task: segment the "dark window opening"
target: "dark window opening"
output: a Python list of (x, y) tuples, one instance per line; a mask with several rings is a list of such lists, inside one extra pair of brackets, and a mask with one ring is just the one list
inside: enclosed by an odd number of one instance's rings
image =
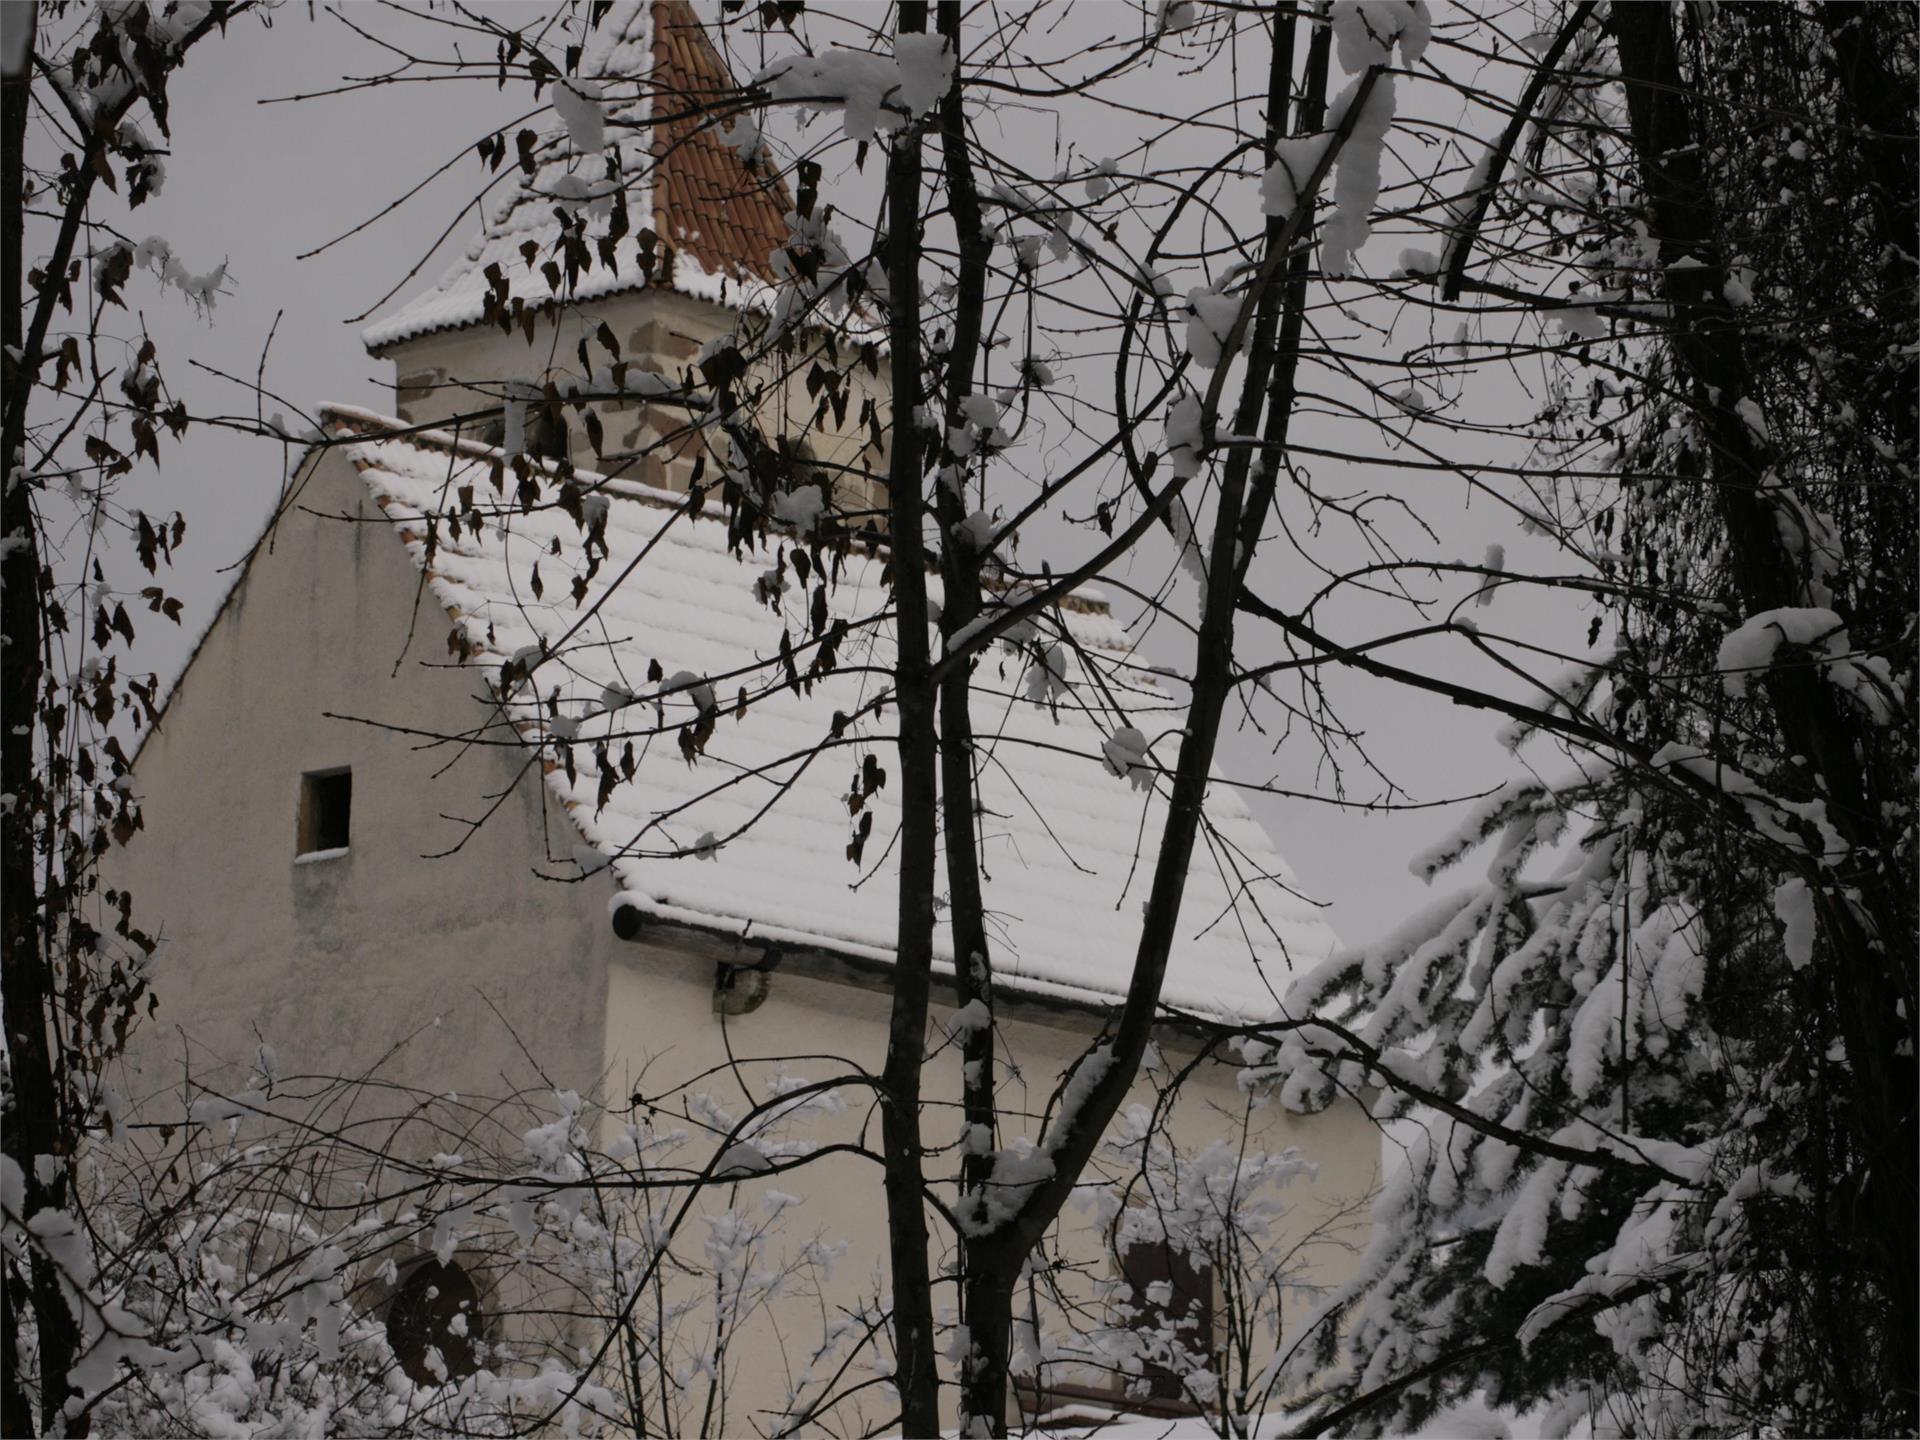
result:
[[(1181, 1372), (1203, 1364), (1219, 1373), (1214, 1277), (1210, 1263), (1160, 1241), (1138, 1241), (1129, 1246), (1117, 1267), (1123, 1287), (1113, 1322), (1158, 1339), (1171, 1329), (1173, 1344), (1146, 1360), (1139, 1375), (1113, 1373), (1101, 1383), (1060, 1380), (1051, 1365), (1043, 1365), (1037, 1376), (1017, 1378), (1013, 1384), (1025, 1424), (1039, 1431), (1088, 1428), (1088, 1405), (1117, 1414), (1175, 1419), (1199, 1412), (1183, 1381)], [(1170, 1347), (1186, 1357), (1186, 1365), (1168, 1365)]]
[(387, 1307), (387, 1339), (398, 1364), (414, 1382), (436, 1386), (471, 1374), (479, 1367), (475, 1342), (481, 1338), (482, 1322), (478, 1291), (471, 1277), (456, 1263), (445, 1264), (430, 1258), (410, 1269)]
[(345, 849), (349, 844), (352, 781), (350, 768), (308, 773), (303, 776), (298, 827), (298, 855)]
[[(1137, 1328), (1151, 1332), (1172, 1329), (1179, 1349), (1196, 1358), (1211, 1356), (1214, 1349), (1214, 1302), (1212, 1269), (1203, 1259), (1197, 1264), (1188, 1253), (1163, 1242), (1138, 1242), (1127, 1249), (1121, 1268), (1128, 1285)], [(1149, 1361), (1143, 1370), (1149, 1396), (1154, 1400), (1179, 1402), (1188, 1399), (1179, 1373), (1161, 1362)]]
[[(558, 415), (545, 403), (534, 401), (524, 405), (523, 436), (524, 454), (537, 459), (558, 460), (568, 458), (571, 444), (570, 426), (563, 416)], [(483, 443), (497, 447), (504, 445), (507, 436), (504, 410), (483, 427), (481, 437)]]

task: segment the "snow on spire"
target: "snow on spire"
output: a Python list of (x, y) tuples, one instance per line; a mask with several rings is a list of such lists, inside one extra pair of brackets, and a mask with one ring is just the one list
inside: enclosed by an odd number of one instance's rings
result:
[[(583, 302), (657, 283), (720, 304), (735, 298), (741, 285), (773, 281), (767, 256), (786, 241), (790, 200), (777, 175), (748, 161), (755, 148), (729, 142), (724, 105), (714, 103), (735, 89), (735, 78), (686, 0), (619, 0), (584, 39), (578, 74), (544, 88), (540, 97), (554, 109), (534, 146), (534, 174), (515, 173), (515, 137), (502, 133), (505, 155), (482, 232), (435, 286), (364, 328), (362, 340), (374, 352), (421, 335), (476, 324), (486, 313), (488, 266), (498, 265), (512, 298), (534, 305), (554, 304), (557, 294), (541, 266), (560, 257), (562, 221), (585, 215), (590, 263), (582, 267), (566, 298)], [(613, 267), (606, 266), (597, 242), (613, 233)], [(615, 219), (622, 198), (626, 209), (624, 232)], [(522, 249), (530, 240), (536, 248), (531, 263)]]

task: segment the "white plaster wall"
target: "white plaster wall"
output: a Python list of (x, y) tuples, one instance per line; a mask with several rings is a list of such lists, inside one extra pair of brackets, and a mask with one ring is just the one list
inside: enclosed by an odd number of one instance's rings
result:
[[(769, 1095), (768, 1084), (777, 1074), (814, 1081), (839, 1073), (879, 1073), (883, 1060), (890, 996), (876, 983), (781, 968), (759, 1009), (722, 1020), (711, 1003), (715, 962), (732, 952), (751, 962), (759, 950), (650, 930), (617, 952), (609, 971), (605, 1045), (608, 1094), (636, 1096), (655, 1126), (668, 1126), (693, 1093), (705, 1091), (736, 1115)], [(1301, 1278), (1328, 1284), (1348, 1273), (1366, 1239), (1368, 1200), (1378, 1180), (1379, 1134), (1357, 1105), (1344, 1102), (1320, 1116), (1301, 1118), (1273, 1103), (1255, 1112), (1250, 1143), (1273, 1153), (1295, 1145), (1321, 1168), (1314, 1182), (1289, 1189), (1293, 1218), (1285, 1243), (1300, 1245)], [(887, 1230), (880, 1170), (872, 1160), (842, 1153), (785, 1176), (751, 1180), (714, 1192), (703, 1214), (735, 1205), (757, 1214), (769, 1189), (798, 1194), (804, 1202), (782, 1218), (787, 1257), (814, 1239), (848, 1242), (851, 1251), (835, 1270), (835, 1299), (845, 1304), (884, 1287)], [(748, 1433), (756, 1412), (784, 1406), (789, 1387), (822, 1332), (821, 1306), (802, 1289), (735, 1338), (726, 1433)], [(1007, 999), (999, 1016), (1000, 1058), (1018, 1065), (1023, 1077), (1002, 1088), (1008, 1134), (1036, 1134), (1038, 1116), (1060, 1075), (1095, 1033), (1093, 1017), (1027, 1007)], [(1198, 1072), (1175, 1111), (1168, 1132), (1184, 1152), (1232, 1136), (1243, 1105), (1229, 1066), (1210, 1066)], [(959, 1062), (938, 1020), (950, 1012), (951, 996), (936, 1008), (929, 1041), (927, 1146), (951, 1145), (958, 1132)], [(842, 1092), (848, 1108), (838, 1119), (813, 1122), (803, 1134), (824, 1144), (858, 1142), (878, 1151), (878, 1113), (857, 1084)], [(1070, 1206), (1060, 1225), (1069, 1257), (1106, 1274), (1104, 1241), (1086, 1214)], [(958, 1170), (952, 1149), (928, 1160), (930, 1177)], [(712, 1152), (703, 1140), (688, 1146), (693, 1163)], [(935, 1299), (950, 1315), (955, 1298), (949, 1285)], [(945, 1232), (934, 1239), (936, 1261), (951, 1248)], [(868, 1405), (869, 1419), (885, 1419), (887, 1405)], [(697, 1214), (687, 1225), (696, 1242), (703, 1232)], [(1149, 1104), (1151, 1092), (1141, 1085), (1133, 1099)]]
[[(356, 1073), (405, 1040), (388, 1071), (394, 1078), (489, 1094), (536, 1081), (487, 1003), (497, 1006), (557, 1084), (588, 1090), (596, 1080), (610, 930), (604, 912), (610, 881), (555, 886), (531, 875), (545, 850), (544, 787), (534, 773), (457, 855), (429, 861), (464, 833), (440, 814), (478, 816), (519, 769), (515, 751), (419, 747), (422, 741), (327, 716), (331, 712), (441, 733), (465, 732), (481, 717), (476, 677), (445, 667), (446, 617), (429, 596), (421, 599), (417, 630), (407, 645), (420, 577), (348, 462), (331, 451), (311, 469), (300, 504), (338, 519), (318, 519), (292, 508), (241, 577), (135, 762), (148, 829), (114, 861), (117, 879), (133, 891), (139, 921), (165, 939), (153, 972), (160, 1008), (130, 1055), (129, 1094), (178, 1086), (183, 1056), (199, 1071), (226, 1059), (241, 1083), (261, 1033), (289, 1073)], [(295, 863), (301, 773), (340, 766), (353, 767), (351, 847), (343, 858)], [(572, 838), (558, 828), (557, 854), (568, 855)]]
[[(577, 348), (584, 339), (596, 367), (610, 359), (594, 335), (603, 322), (612, 330), (631, 364), (676, 376), (692, 364), (703, 346), (735, 323), (731, 310), (666, 289), (618, 293), (577, 309), (538, 317), (532, 342), (518, 328), (510, 334), (480, 324), (424, 336), (390, 348), (397, 374), (395, 414), (412, 424), (440, 424), (457, 415), (498, 408), (500, 383), (510, 378), (581, 374)], [(748, 382), (764, 391), (756, 416), (764, 434), (806, 434), (816, 459), (834, 476), (845, 508), (883, 504), (886, 449), (876, 452), (858, 416), (869, 398), (877, 404), (883, 438), (892, 430), (884, 378), (855, 363), (856, 351), (842, 349), (838, 368), (851, 369), (844, 426), (829, 414), (821, 427), (812, 426), (817, 403), (805, 387), (816, 351), (758, 364)], [(597, 404), (604, 427), (605, 458), (594, 456), (575, 411), (568, 410), (572, 460), (580, 470), (613, 473), (668, 489), (685, 490), (699, 442), (678, 436), (684, 416), (673, 407)], [(487, 421), (470, 421), (463, 433), (477, 439)], [(717, 478), (719, 468), (710, 457), (706, 477)]]
[(514, 378), (537, 379), (551, 372), (579, 375), (578, 347), (584, 339), (596, 367), (611, 360), (594, 336), (603, 322), (615, 333), (629, 361), (643, 365), (655, 351), (648, 327), (654, 312), (654, 291), (621, 292), (562, 312), (544, 311), (537, 317), (531, 342), (518, 326), (510, 333), (482, 324), (429, 334), (394, 345), (383, 353), (396, 367), (396, 415), (414, 424), (440, 424), (454, 415), (500, 407), (500, 384)]

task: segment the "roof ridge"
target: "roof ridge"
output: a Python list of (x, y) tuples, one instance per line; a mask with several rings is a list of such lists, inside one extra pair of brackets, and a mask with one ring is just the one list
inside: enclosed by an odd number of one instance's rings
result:
[[(429, 425), (418, 425), (343, 402), (323, 402), (317, 407), (325, 421), (337, 419), (354, 429), (355, 437), (372, 443), (393, 442), (485, 462), (504, 457), (503, 449)], [(684, 507), (687, 495), (625, 477), (575, 468), (570, 474), (590, 490), (664, 509)], [(1085, 582), (1058, 600), (1063, 609), (1091, 615), (1112, 615), (1111, 604), (1093, 582)], [(984, 588), (1003, 594), (1035, 581), (1025, 578), (1002, 581), (983, 576)], [(872, 543), (875, 554), (891, 557), (891, 546), (885, 535), (856, 537)], [(558, 478), (557, 465), (531, 456), (526, 458), (544, 475)], [(695, 522), (717, 518), (696, 512), (688, 517)], [(930, 557), (928, 571), (937, 573), (939, 561)]]

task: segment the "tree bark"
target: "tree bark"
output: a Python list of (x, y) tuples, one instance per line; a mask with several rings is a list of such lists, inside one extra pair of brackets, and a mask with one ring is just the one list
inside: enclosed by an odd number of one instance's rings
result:
[[(899, 131), (889, 151), (887, 178), (887, 264), (893, 422), (889, 474), (890, 538), (898, 639), (896, 690), (902, 821), (894, 986), (881, 1094), (895, 1345), (902, 1431), (908, 1437), (937, 1435), (940, 1428), (920, 1119), (935, 917), (933, 903), (938, 818), (936, 713), (929, 650), (920, 435), (912, 417), (920, 399), (919, 212), (922, 171), (920, 128), (910, 123)], [(924, 0), (902, 0), (898, 21), (900, 33), (924, 33), (928, 13)]]
[[(1101, 1040), (1081, 1061), (1105, 1066), (1078, 1114), (1064, 1122), (1053, 1151), (1054, 1171), (1003, 1224), (969, 1244), (967, 1281), (969, 1337), (978, 1379), (968, 1412), (1002, 1425), (1013, 1293), (1022, 1265), (1050, 1227), (1131, 1085), (1152, 1031), (1203, 812), (1221, 717), (1237, 679), (1233, 662), (1234, 616), (1243, 567), (1236, 552), (1246, 525), (1258, 532), (1278, 455), (1262, 449), (1268, 471), (1256, 487), (1258, 504), (1248, 498), (1253, 451), (1237, 448), (1225, 462), (1208, 553), (1209, 584), (1197, 646), (1192, 693), (1125, 1007), (1111, 1038)], [(1284, 366), (1285, 383), (1276, 383), (1276, 332), (1281, 329), (1282, 293), (1305, 285), (1305, 249), (1281, 275), (1270, 272), (1256, 299), (1246, 370), (1232, 424), (1235, 433), (1251, 433), (1274, 398), (1292, 399), (1292, 366)], [(1273, 7), (1274, 33), (1269, 79), (1267, 149), (1285, 134), (1297, 6), (1287, 0)], [(1322, 37), (1309, 53), (1308, 94), (1323, 97), (1329, 46)], [(1265, 227), (1268, 257), (1304, 227), (1275, 219)], [(1284, 435), (1284, 422), (1268, 416), (1269, 432)], [(1298, 320), (1290, 332), (1297, 348)]]
[[(945, 867), (958, 1000), (963, 1007), (979, 1002), (993, 1014), (992, 950), (986, 924), (978, 829), (976, 774), (971, 706), (972, 663), (947, 675), (939, 690), (941, 790)], [(957, 0), (939, 0), (936, 26), (955, 55), (954, 79), (939, 109), (945, 187), (958, 245), (953, 340), (945, 360), (945, 430), (965, 424), (963, 402), (972, 394), (984, 320), (988, 263), (994, 243), (982, 213), (968, 144), (960, 72), (961, 8)], [(1005, 1435), (1012, 1290), (1018, 1272), (1008, 1273), (993, 1250), (979, 1251), (964, 1232), (960, 1237), (962, 1318), (970, 1342), (960, 1365), (960, 1433)], [(996, 1137), (995, 1037), (991, 1023), (966, 1030), (961, 1038), (963, 1122), (969, 1134)], [(943, 586), (941, 633), (949, 642), (979, 615), (982, 603), (981, 554), (950, 540), (940, 549)], [(958, 1214), (968, 1216), (984, 1203), (994, 1167), (991, 1152), (984, 1146), (963, 1146)], [(943, 534), (952, 538), (968, 513), (962, 484), (935, 484), (935, 509)], [(957, 459), (943, 452), (943, 473)]]
[[(1910, 1424), (1920, 1375), (1920, 1188), (1914, 1124), (1915, 1069), (1912, 1053), (1898, 1054), (1899, 1041), (1912, 1038), (1915, 1009), (1911, 969), (1914, 922), (1910, 874), (1894, 879), (1877, 801), (1870, 793), (1861, 759), (1872, 743), (1812, 667), (1770, 669), (1763, 682), (1786, 752), (1806, 757), (1805, 772), (1819, 778), (1833, 824), (1864, 860), (1848, 877), (1858, 896), (1858, 909), (1823, 875), (1821, 915), (1836, 973), (1833, 997), (1850, 1066), (1851, 1117), (1859, 1150), (1861, 1236), (1888, 1304), (1885, 1386)], [(1729, 567), (1748, 614), (1807, 603), (1797, 560), (1782, 547), (1776, 506), (1762, 487), (1769, 471), (1763, 445), (1734, 407), (1751, 392), (1743, 324), (1723, 296), (1728, 252), (1701, 150), (1713, 142), (1694, 117), (1694, 93), (1681, 67), (1669, 6), (1615, 5), (1611, 15), (1652, 235), (1659, 242), (1663, 293), (1672, 308), (1672, 344), (1709, 440), (1712, 486), (1727, 533)], [(1904, 1001), (1908, 1019), (1900, 1021), (1895, 1006)], [(1698, 263), (1675, 269), (1683, 255)]]
[[(8, 551), (0, 579), (0, 635), (4, 635), (0, 682), (0, 789), (14, 800), (0, 824), (0, 993), (4, 998), (11, 1104), (4, 1129), (4, 1153), (24, 1172), (26, 1219), (66, 1203), (65, 1142), (51, 1031), (54, 980), (37, 867), (36, 835), (50, 800), (38, 772), (39, 692), (43, 676), (44, 588), (38, 526), (24, 468), (28, 404), (52, 304), (42, 296), (30, 333), (24, 323), (24, 170), (34, 38), (30, 27), (25, 66), (4, 81), (0, 225), (11, 257), (4, 267), (4, 422), (0, 442), (1, 534), (23, 542)], [(77, 1358), (80, 1336), (51, 1264), (36, 1249), (29, 1262), (29, 1295), (24, 1306), (10, 1265), (0, 1274), (9, 1333), (29, 1308), (38, 1327), (40, 1428), (51, 1428), (72, 1392), (66, 1376)], [(33, 1433), (30, 1407), (9, 1349), (4, 1386), (4, 1418), (7, 1434)], [(78, 218), (92, 184), (89, 172), (70, 199), (48, 273), (64, 268), (73, 250)], [(34, 1161), (42, 1155), (61, 1161), (45, 1181)], [(24, 24), (35, 25), (31, 6)]]

